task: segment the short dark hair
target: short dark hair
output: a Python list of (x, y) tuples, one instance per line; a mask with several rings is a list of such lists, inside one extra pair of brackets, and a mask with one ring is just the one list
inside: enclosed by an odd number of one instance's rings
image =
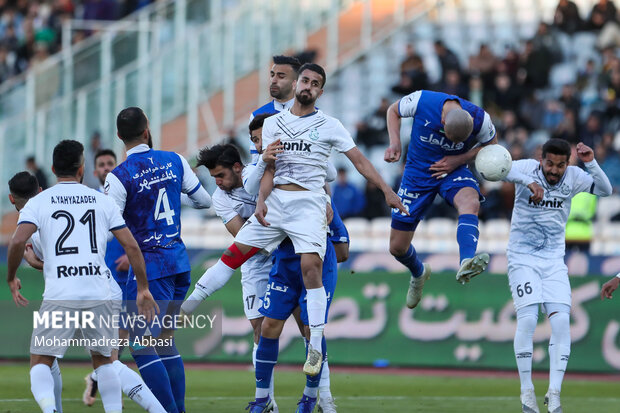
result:
[(9, 186), (10, 193), (14, 196), (25, 200), (29, 199), (33, 197), (38, 194), (39, 188), (39, 184), (37, 178), (33, 175), (27, 171), (23, 171), (14, 175), (8, 182)]
[(323, 84), (322, 82), (321, 88), (323, 88), (326, 82), (326, 74), (324, 68), (319, 65), (315, 63), (306, 63), (300, 67), (298, 74), (299, 72), (300, 76), (303, 72), (303, 71), (308, 70), (312, 71), (321, 75), (323, 79)]
[(277, 55), (273, 56), (273, 63), (279, 65), (287, 65), (291, 66), (291, 67), (295, 73), (299, 73), (299, 70), (301, 66), (301, 62), (295, 57), (282, 55)]
[(266, 119), (272, 116), (276, 113), (264, 113), (262, 114), (256, 115), (252, 120), (249, 125), (249, 131), (251, 135), (252, 131), (256, 130), (263, 127), (264, 121)]
[(230, 169), (237, 163), (242, 164), (240, 154), (236, 146), (232, 144), (218, 144), (209, 148), (207, 147), (200, 150), (197, 159), (197, 166), (203, 165), (208, 169), (212, 169), (219, 165)]
[(117, 129), (119, 137), (125, 142), (130, 142), (139, 139), (147, 128), (148, 122), (146, 115), (139, 107), (129, 107), (124, 109), (118, 114), (116, 122), (117, 124)]
[(94, 161), (96, 164), (97, 159), (102, 156), (112, 156), (116, 162), (117, 159), (114, 151), (110, 149), (102, 149), (98, 151), (97, 152), (94, 157)]
[(80, 142), (73, 140), (63, 140), (55, 146), (53, 153), (53, 162), (54, 172), (57, 177), (71, 177), (76, 175), (78, 170), (83, 163), (83, 157), (84, 147)]
[(566, 140), (554, 138), (549, 140), (542, 146), (542, 155), (543, 159), (545, 158), (547, 153), (558, 155), (565, 155), (568, 162), (571, 155), (571, 148), (569, 143)]

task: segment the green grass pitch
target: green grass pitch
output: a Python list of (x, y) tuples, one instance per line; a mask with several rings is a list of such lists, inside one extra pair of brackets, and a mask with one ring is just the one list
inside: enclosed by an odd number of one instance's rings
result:
[[(331, 377), (332, 391), (337, 403), (339, 412), (477, 412), (520, 412), (518, 379), (497, 377), (479, 378), (373, 374), (334, 372)], [(191, 413), (214, 412), (241, 412), (253, 397), (254, 387), (253, 373), (249, 370), (223, 370), (199, 369), (187, 366), (187, 411)], [(594, 411), (598, 413), (617, 412), (620, 404), (619, 381), (569, 380), (564, 382), (562, 402), (565, 413)], [(0, 365), (0, 413), (33, 413), (39, 410), (29, 390), (28, 364), (24, 363), (9, 363)], [(103, 412), (100, 398), (91, 409), (82, 405), (83, 378), (89, 370), (87, 365), (61, 364), (63, 379), (63, 404), (65, 413), (92, 412)], [(294, 412), (305, 382), (303, 374), (288, 368), (283, 371), (276, 371), (276, 398), (281, 412)], [(540, 380), (535, 380), (541, 411), (544, 407), (542, 401), (547, 382)], [(137, 413), (143, 411), (126, 397), (124, 413)]]

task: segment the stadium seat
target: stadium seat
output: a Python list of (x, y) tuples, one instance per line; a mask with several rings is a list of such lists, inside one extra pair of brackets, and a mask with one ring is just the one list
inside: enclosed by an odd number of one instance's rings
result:
[(510, 221), (505, 219), (491, 219), (486, 222), (480, 232), (482, 237), (486, 239), (493, 240), (507, 240), (509, 236), (510, 228)]
[(620, 213), (620, 196), (616, 195), (613, 195), (609, 197), (604, 197), (599, 199), (597, 210), (597, 219), (602, 222), (608, 222), (615, 214)]
[(429, 239), (438, 240), (448, 240), (451, 242), (455, 242), (456, 232), (456, 223), (454, 220), (447, 218), (434, 218), (427, 221), (427, 231)]

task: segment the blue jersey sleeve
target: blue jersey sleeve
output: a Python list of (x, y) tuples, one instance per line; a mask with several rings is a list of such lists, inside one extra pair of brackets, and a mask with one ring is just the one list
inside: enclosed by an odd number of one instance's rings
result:
[(332, 221), (329, 226), (330, 233), (329, 236), (329, 240), (333, 243), (349, 243), (349, 235), (347, 230), (334, 204), (332, 202), (333, 216)]

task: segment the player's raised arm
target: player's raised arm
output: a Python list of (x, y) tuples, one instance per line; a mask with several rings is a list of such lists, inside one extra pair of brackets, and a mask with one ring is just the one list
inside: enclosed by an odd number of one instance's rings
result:
[(593, 178), (593, 186), (590, 190), (594, 195), (603, 196), (603, 197), (611, 195), (613, 191), (613, 188), (607, 176), (594, 158), (594, 153), (592, 149), (581, 142), (576, 145), (576, 148), (578, 157), (584, 164), (587, 170)]
[(529, 188), (532, 193), (530, 199), (534, 202), (540, 202), (544, 196), (544, 189), (530, 176), (524, 173), (522, 169), (532, 162), (532, 160), (518, 160), (512, 162), (512, 166), (504, 181), (514, 183), (520, 184)]
[(9, 243), (7, 257), (8, 270), (7, 273), (7, 280), (14, 301), (17, 306), (25, 306), (28, 304), (28, 300), (22, 296), (19, 291), (21, 288), (21, 282), (16, 276), (17, 269), (21, 263), (24, 253), (26, 243), (38, 228), (35, 224), (28, 222), (24, 222), (19, 224)]
[(123, 226), (122, 228), (112, 230), (112, 232), (122, 246), (126, 253), (136, 278), (137, 288), (138, 291), (136, 300), (140, 314), (145, 315), (148, 321), (152, 320), (159, 311), (159, 307), (153, 298), (149, 290), (146, 272), (146, 267), (143, 255), (135, 239), (130, 231), (127, 227)]
[(344, 153), (351, 161), (357, 170), (369, 181), (381, 189), (384, 194), (387, 204), (392, 208), (396, 208), (406, 215), (409, 215), (408, 211), (401, 202), (399, 197), (394, 192), (389, 185), (387, 185), (373, 166), (357, 147), (352, 148)]

